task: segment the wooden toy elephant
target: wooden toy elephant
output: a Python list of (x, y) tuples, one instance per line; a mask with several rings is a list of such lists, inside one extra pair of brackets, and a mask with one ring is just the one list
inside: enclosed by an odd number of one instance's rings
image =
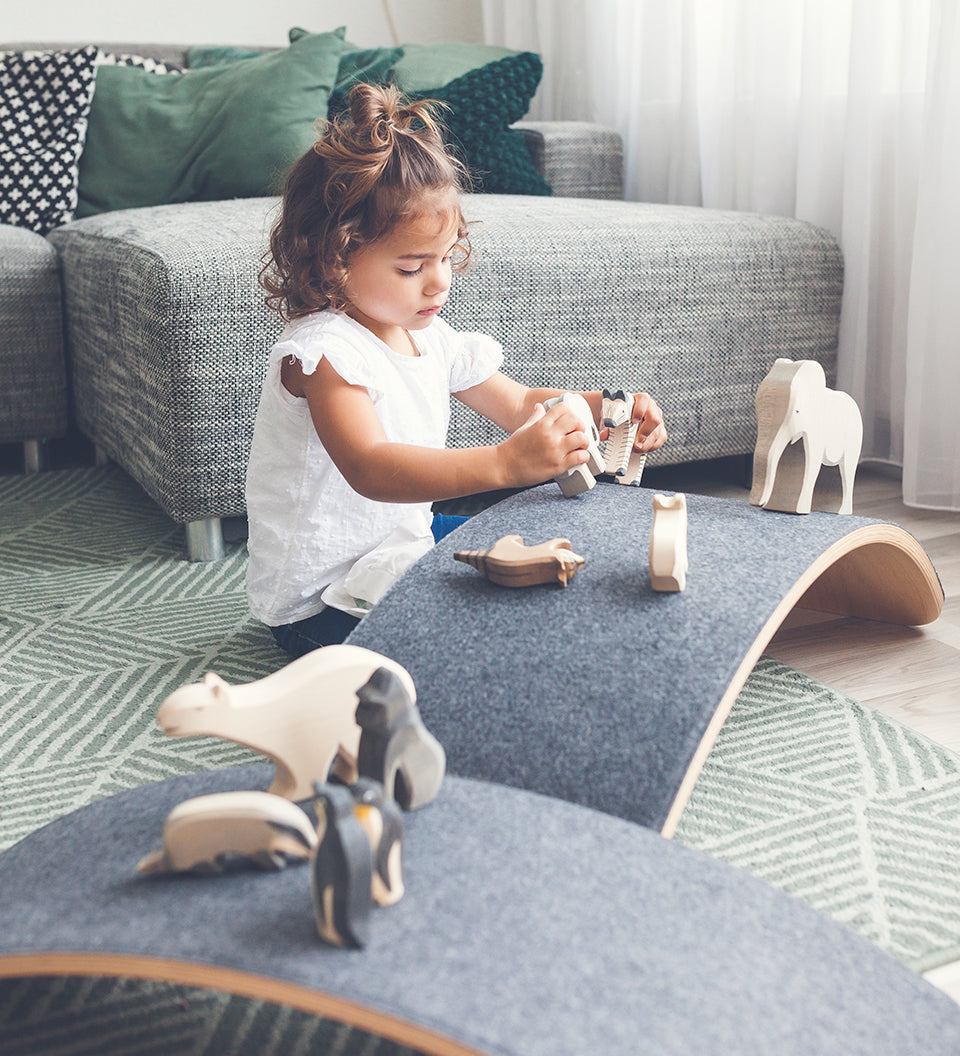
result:
[(852, 514), (854, 480), (862, 443), (862, 421), (858, 405), (848, 393), (827, 389), (825, 371), (817, 361), (777, 359), (756, 392), (758, 435), (754, 455), (753, 479), (749, 503), (768, 509), (804, 514), (811, 512), (815, 486), (822, 466), (840, 466), (841, 495), (825, 501), (822, 507), (829, 512)]

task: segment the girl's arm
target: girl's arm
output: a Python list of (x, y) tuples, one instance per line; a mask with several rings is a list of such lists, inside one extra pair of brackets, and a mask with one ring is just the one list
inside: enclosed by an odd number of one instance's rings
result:
[(289, 392), (306, 398), (317, 434), (336, 466), (353, 489), (367, 498), (387, 502), (420, 502), (452, 498), (492, 490), (541, 483), (587, 460), (587, 437), (577, 416), (562, 404), (536, 415), (533, 402), (527, 419), (516, 421), (514, 429), (534, 420), (498, 445), (465, 449), (437, 449), (388, 441), (366, 388), (346, 383), (323, 358), (312, 375), (304, 375), (297, 360), (284, 360), (282, 380)]
[[(480, 384), (455, 394), (462, 402), (511, 433), (527, 420), (536, 404), (563, 394), (565, 390), (545, 388), (531, 389), (498, 372)], [(661, 410), (655, 401), (645, 392), (634, 395), (633, 420), (640, 423), (634, 446), (639, 450), (651, 451), (662, 446), (667, 437)], [(601, 424), (602, 392), (580, 392), (590, 407), (602, 438), (607, 434)]]

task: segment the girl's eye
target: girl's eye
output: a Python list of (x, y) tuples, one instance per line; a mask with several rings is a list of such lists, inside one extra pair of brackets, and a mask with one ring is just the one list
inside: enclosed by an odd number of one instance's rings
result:
[(402, 269), (398, 269), (401, 275), (411, 277), (417, 275), (421, 273), (423, 269), (423, 265), (413, 270)]

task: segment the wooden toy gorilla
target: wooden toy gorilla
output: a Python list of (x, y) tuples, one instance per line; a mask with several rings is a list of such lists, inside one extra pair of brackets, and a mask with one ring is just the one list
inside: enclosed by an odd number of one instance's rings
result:
[(378, 781), (387, 795), (391, 795), (403, 810), (412, 810), (424, 806), (434, 798), (439, 790), (445, 771), (445, 754), (443, 748), (424, 725), (414, 701), (401, 679), (386, 666), (375, 670), (369, 679), (357, 692), (356, 721), (361, 730), (357, 759), (358, 775)]

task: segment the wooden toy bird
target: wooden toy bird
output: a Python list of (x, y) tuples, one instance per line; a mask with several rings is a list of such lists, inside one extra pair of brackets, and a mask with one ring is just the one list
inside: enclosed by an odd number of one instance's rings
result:
[(558, 582), (564, 586), (584, 564), (584, 558), (574, 553), (569, 539), (557, 538), (532, 546), (526, 546), (520, 535), (507, 535), (499, 539), (488, 551), (455, 551), (454, 559), (476, 568), (492, 582), (500, 586), (519, 587)]

